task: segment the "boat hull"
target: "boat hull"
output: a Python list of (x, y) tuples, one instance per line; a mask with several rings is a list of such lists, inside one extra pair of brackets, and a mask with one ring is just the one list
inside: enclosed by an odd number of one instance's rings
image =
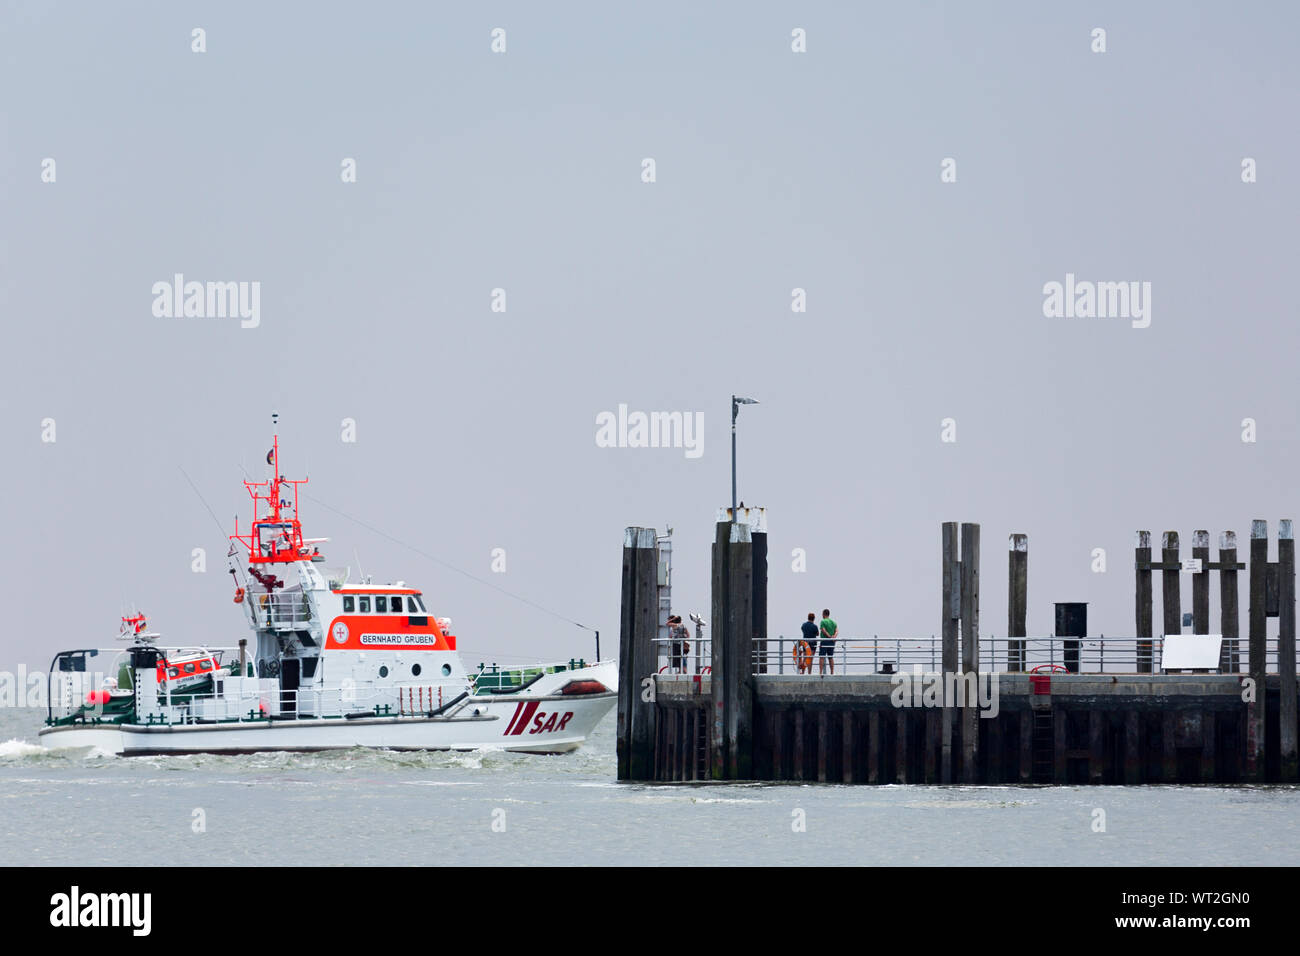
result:
[(545, 754), (564, 753), (577, 749), (616, 704), (617, 693), (610, 691), (573, 695), (522, 692), (473, 696), (447, 715), (422, 715), (295, 718), (290, 717), (205, 723), (143, 724), (77, 724), (47, 727), (40, 730), (40, 744), (52, 749), (89, 748), (126, 756), (213, 753), (236, 754), (275, 751), (306, 752), (360, 747), (397, 750), (496, 750)]

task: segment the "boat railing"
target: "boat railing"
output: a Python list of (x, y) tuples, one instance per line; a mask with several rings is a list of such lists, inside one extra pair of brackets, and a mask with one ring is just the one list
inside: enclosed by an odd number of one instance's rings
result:
[(310, 598), (305, 591), (293, 591), (292, 592), (264, 593), (253, 597), (250, 607), (256, 625), (260, 627), (292, 629), (303, 627), (313, 620)]
[(583, 658), (572, 658), (565, 661), (514, 666), (480, 663), (477, 671), (471, 678), (471, 682), (476, 692), (488, 690), (504, 690), (514, 687), (519, 687), (543, 674), (550, 674), (581, 669), (590, 665)]
[(273, 700), (276, 706), (267, 708), (267, 715), (278, 719), (375, 716), (407, 716), (425, 714), (438, 710), (469, 689), (464, 678), (438, 681), (366, 682), (344, 682), (342, 687), (282, 689), (268, 693), (268, 703)]
[[(193, 693), (163, 687), (159, 689), (157, 706), (140, 715), (139, 708), (132, 708), (133, 718), (146, 725), (179, 725), (273, 720), (409, 716), (438, 711), (472, 689), (462, 678), (442, 681), (364, 682), (347, 682), (337, 687), (288, 689), (276, 687), (261, 688), (254, 683), (245, 685), (241, 694), (226, 682), (220, 690)], [(121, 716), (108, 708), (87, 705), (82, 713), (86, 721), (93, 723)], [(65, 717), (77, 712), (79, 703), (60, 715)]]

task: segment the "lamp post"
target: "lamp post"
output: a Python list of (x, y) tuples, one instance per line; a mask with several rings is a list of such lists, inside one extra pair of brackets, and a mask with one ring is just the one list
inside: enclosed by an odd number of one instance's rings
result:
[(736, 422), (740, 405), (758, 404), (757, 400), (744, 397), (738, 397), (733, 394), (731, 398), (731, 449), (732, 483), (732, 522), (735, 523), (738, 519), (736, 464)]

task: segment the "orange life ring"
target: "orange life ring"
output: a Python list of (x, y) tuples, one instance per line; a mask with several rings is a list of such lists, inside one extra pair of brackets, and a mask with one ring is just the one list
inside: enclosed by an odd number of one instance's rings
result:
[(794, 649), (794, 658), (797, 668), (801, 669), (810, 667), (813, 659), (812, 649), (806, 640), (801, 639), (796, 642)]
[(245, 590), (240, 586), (236, 591), (234, 598), (234, 603), (238, 604), (243, 602), (245, 595)]

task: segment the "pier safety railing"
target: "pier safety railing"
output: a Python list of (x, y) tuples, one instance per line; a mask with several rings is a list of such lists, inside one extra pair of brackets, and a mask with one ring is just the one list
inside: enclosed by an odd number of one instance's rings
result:
[[(1145, 671), (1162, 672), (1162, 637), (1101, 636), (1089, 637), (999, 637), (990, 635), (980, 637), (979, 653), (980, 669), (986, 672), (1027, 672), (1052, 669), (1089, 674), (1133, 674)], [(942, 640), (938, 635), (905, 637), (875, 636), (836, 639), (831, 657), (835, 674), (888, 674), (920, 668), (927, 672), (942, 670)], [(708, 637), (698, 641), (692, 636), (688, 652), (676, 647), (670, 638), (655, 638), (660, 675), (708, 675), (711, 671), (711, 645)], [(794, 651), (801, 638), (780, 636), (755, 643), (752, 663), (755, 674), (796, 675), (799, 671)], [(1222, 658), (1229, 666), (1220, 668), (1219, 673), (1245, 673), (1248, 668), (1248, 640), (1244, 638), (1224, 639)], [(1277, 637), (1271, 636), (1267, 642), (1267, 673), (1277, 673)], [(813, 651), (810, 673), (821, 674), (820, 648)]]

